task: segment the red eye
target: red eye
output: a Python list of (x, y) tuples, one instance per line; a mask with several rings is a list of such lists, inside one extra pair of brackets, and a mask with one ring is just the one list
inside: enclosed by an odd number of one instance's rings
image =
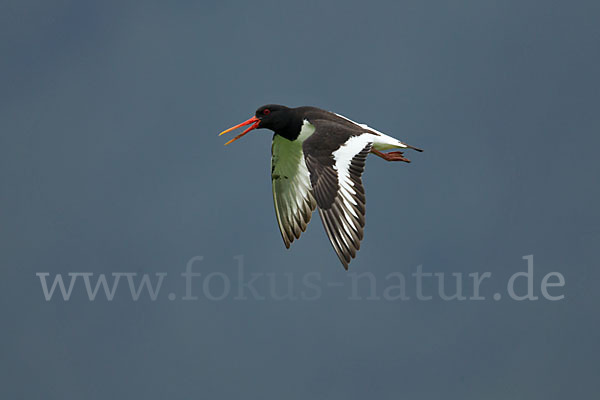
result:
[(263, 115), (267, 115), (271, 112), (270, 111), (269, 109), (265, 109), (264, 111), (263, 109)]

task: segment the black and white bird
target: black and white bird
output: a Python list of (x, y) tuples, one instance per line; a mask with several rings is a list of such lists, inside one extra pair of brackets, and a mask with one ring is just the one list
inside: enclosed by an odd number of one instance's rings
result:
[(220, 133), (221, 135), (243, 126), (252, 125), (225, 145), (240, 138), (253, 129), (267, 128), (273, 131), (271, 171), (273, 198), (278, 225), (286, 248), (305, 231), (314, 209), (318, 207), (322, 222), (330, 241), (345, 269), (359, 250), (365, 224), (365, 194), (361, 179), (367, 155), (372, 153), (388, 161), (410, 162), (401, 151), (381, 152), (385, 150), (409, 148), (418, 151), (422, 151), (365, 125), (354, 122), (343, 116), (314, 107), (304, 107), (290, 108), (282, 105), (270, 104), (259, 108), (252, 118)]

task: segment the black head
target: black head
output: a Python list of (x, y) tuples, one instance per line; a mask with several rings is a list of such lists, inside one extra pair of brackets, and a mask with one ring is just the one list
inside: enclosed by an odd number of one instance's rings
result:
[(288, 125), (293, 114), (292, 110), (286, 106), (274, 104), (268, 104), (257, 109), (255, 115), (260, 121), (257, 128), (262, 128), (269, 129), (276, 132), (279, 130), (283, 129)]
[(226, 145), (240, 138), (253, 129), (263, 128), (272, 130), (277, 134), (287, 138), (293, 141), (298, 135), (302, 124), (302, 120), (297, 114), (294, 109), (281, 105), (274, 104), (270, 104), (259, 107), (254, 116), (246, 121), (239, 124), (220, 133), (220, 135), (243, 126), (250, 125), (251, 126), (231, 140), (226, 143)]

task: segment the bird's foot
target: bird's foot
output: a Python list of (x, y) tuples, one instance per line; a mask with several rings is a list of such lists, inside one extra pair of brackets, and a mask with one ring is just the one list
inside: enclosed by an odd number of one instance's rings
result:
[(411, 161), (403, 156), (403, 152), (399, 151), (396, 151), (385, 153), (379, 151), (372, 148), (371, 152), (387, 161), (401, 161), (409, 163)]

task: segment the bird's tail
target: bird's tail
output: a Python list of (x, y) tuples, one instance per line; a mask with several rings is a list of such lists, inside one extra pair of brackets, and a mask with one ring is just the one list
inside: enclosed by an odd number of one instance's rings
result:
[(423, 150), (419, 148), (403, 143), (406, 147), (407, 148), (412, 149), (419, 152), (423, 152)]

